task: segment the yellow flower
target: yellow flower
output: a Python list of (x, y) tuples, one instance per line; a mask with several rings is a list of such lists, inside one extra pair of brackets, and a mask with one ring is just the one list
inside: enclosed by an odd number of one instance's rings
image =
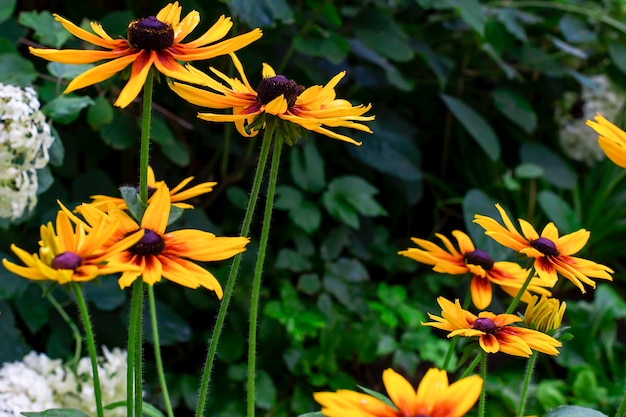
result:
[[(120, 288), (127, 288), (141, 275), (143, 281), (150, 285), (160, 281), (162, 277), (186, 287), (193, 288), (203, 287), (215, 292), (218, 297), (222, 298), (222, 289), (217, 279), (207, 270), (188, 260), (207, 262), (224, 260), (244, 251), (249, 239), (245, 237), (218, 237), (211, 233), (192, 229), (165, 232), (171, 207), (167, 185), (159, 185), (141, 220), (141, 225), (137, 224), (128, 214), (111, 204), (108, 210), (110, 215), (120, 221), (120, 225), (113, 237), (113, 241), (119, 240), (143, 230), (143, 237), (135, 244), (124, 251), (117, 254), (113, 259), (118, 263), (137, 266), (139, 271), (125, 271), (119, 279)], [(82, 213), (88, 219), (95, 209), (90, 208)]]
[(91, 21), (91, 27), (95, 35), (83, 29), (55, 14), (54, 17), (71, 33), (82, 40), (107, 50), (63, 50), (30, 48), (31, 53), (49, 61), (71, 64), (85, 64), (105, 60), (109, 61), (93, 68), (79, 75), (71, 81), (65, 91), (67, 93), (105, 80), (132, 64), (131, 77), (115, 102), (116, 106), (125, 107), (136, 98), (144, 84), (152, 66), (167, 77), (193, 82), (194, 77), (177, 61), (192, 61), (208, 59), (233, 52), (246, 46), (262, 36), (260, 29), (255, 29), (247, 33), (221, 42), (216, 42), (226, 36), (232, 25), (231, 19), (223, 16), (206, 32), (195, 40), (185, 43), (181, 43), (199, 23), (200, 17), (198, 11), (192, 11), (180, 20), (182, 8), (175, 2), (167, 5), (155, 16), (151, 16), (131, 22), (128, 27), (127, 39), (113, 39), (104, 30), (100, 24)]
[(269, 114), (290, 122), (309, 130), (336, 139), (359, 145), (360, 143), (347, 136), (331, 131), (326, 127), (345, 127), (371, 133), (370, 129), (360, 122), (374, 120), (375, 116), (362, 116), (371, 109), (371, 104), (354, 106), (349, 101), (336, 98), (335, 87), (345, 75), (345, 71), (336, 75), (324, 86), (315, 85), (306, 89), (282, 75), (277, 75), (270, 65), (263, 64), (262, 79), (256, 90), (251, 87), (240, 62), (234, 54), (230, 54), (241, 79), (231, 78), (211, 67), (211, 71), (228, 84), (222, 84), (195, 68), (188, 66), (189, 71), (197, 76), (195, 83), (207, 86), (218, 93), (179, 83), (170, 83), (172, 90), (190, 103), (215, 109), (231, 109), (233, 114), (198, 113), (198, 117), (204, 120), (216, 122), (233, 122), (240, 134), (246, 137), (255, 136), (259, 131), (246, 132), (246, 126), (252, 124), (258, 115)]
[(90, 226), (79, 221), (74, 228), (69, 220), (74, 217), (67, 214), (65, 207), (61, 205), (62, 209), (57, 213), (56, 222), (56, 232), (52, 222), (41, 226), (41, 236), (39, 254), (30, 254), (15, 245), (11, 245), (11, 249), (26, 266), (19, 266), (3, 258), (2, 263), (6, 269), (25, 278), (36, 280), (52, 280), (62, 284), (74, 281), (78, 282), (91, 280), (101, 275), (127, 271), (138, 271), (139, 267), (123, 262), (117, 262), (113, 259), (115, 255), (136, 244), (143, 237), (143, 232), (123, 237), (114, 244), (110, 245), (105, 245), (117, 232), (120, 222), (102, 212), (93, 217), (93, 221)]
[[(183, 188), (195, 178), (192, 176), (185, 179), (173, 188), (169, 190), (171, 205), (183, 209), (190, 209), (194, 207), (190, 204), (181, 202), (212, 191), (213, 187), (218, 183), (214, 182), (207, 182), (201, 183), (186, 189)], [(89, 197), (94, 200), (89, 205), (104, 211), (106, 211), (109, 204), (112, 204), (120, 209), (125, 210), (127, 206), (123, 198), (119, 198), (102, 195), (93, 195)], [(151, 200), (155, 190), (161, 185), (165, 185), (164, 181), (156, 181), (155, 175), (153, 170), (149, 165), (147, 182), (149, 195), (148, 204)]]
[(474, 375), (449, 384), (446, 371), (432, 368), (425, 374), (416, 391), (406, 379), (392, 369), (386, 369), (383, 373), (383, 383), (394, 407), (370, 395), (348, 390), (339, 390), (335, 392), (320, 392), (314, 393), (314, 399), (322, 405), (322, 413), (329, 417), (413, 417), (417, 416), (426, 417), (460, 417), (466, 414), (475, 404), (481, 393), (483, 382), (479, 375)]
[(442, 309), (442, 318), (428, 313), (428, 315), (434, 322), (421, 323), (422, 325), (435, 327), (449, 332), (448, 337), (460, 335), (466, 337), (478, 337), (479, 344), (484, 351), (488, 353), (501, 352), (516, 356), (529, 357), (533, 349), (551, 355), (558, 355), (559, 353), (556, 347), (560, 347), (561, 343), (555, 339), (543, 333), (526, 328), (511, 326), (512, 323), (522, 322), (521, 318), (512, 314), (502, 314), (496, 315), (490, 312), (483, 311), (477, 316), (468, 311), (462, 309), (458, 300), (453, 303), (443, 297), (438, 297), (437, 301)]
[(475, 215), (474, 221), (486, 230), (486, 234), (501, 244), (534, 259), (534, 267), (540, 278), (544, 280), (546, 286), (551, 287), (557, 282), (559, 273), (570, 281), (585, 293), (583, 283), (595, 288), (595, 282), (589, 277), (601, 279), (612, 280), (613, 270), (608, 267), (589, 260), (571, 256), (581, 250), (589, 239), (590, 233), (584, 229), (559, 237), (558, 230), (552, 222), (546, 225), (540, 236), (531, 224), (524, 220), (519, 219), (522, 235), (518, 232), (502, 207), (496, 204), (505, 226), (503, 226), (493, 219), (482, 215)]
[[(503, 261), (496, 262), (484, 251), (476, 249), (470, 237), (462, 231), (456, 230), (452, 232), (458, 243), (459, 251), (455, 248), (448, 238), (440, 234), (435, 234), (443, 243), (445, 249), (427, 240), (412, 238), (413, 242), (421, 248), (409, 248), (398, 253), (422, 263), (433, 266), (433, 271), (455, 275), (471, 273), (472, 277), (470, 285), (472, 300), (475, 306), (480, 309), (485, 309), (492, 301), (492, 284), (498, 285), (508, 294), (515, 297), (525, 281), (528, 274), (518, 263)], [(532, 278), (527, 290), (543, 294), (550, 295), (550, 292), (545, 289), (541, 280)], [(526, 302), (530, 301), (531, 294), (526, 290), (521, 298)]]
[(599, 134), (598, 143), (601, 148), (610, 160), (622, 168), (626, 168), (626, 133), (621, 129), (598, 113), (595, 117), (595, 121), (587, 120), (586, 124)]
[(528, 303), (524, 315), (524, 322), (526, 325), (544, 333), (549, 331), (558, 329), (561, 325), (562, 320), (566, 307), (566, 302), (561, 303), (558, 299), (542, 296), (540, 300), (538, 296), (532, 296), (530, 301)]

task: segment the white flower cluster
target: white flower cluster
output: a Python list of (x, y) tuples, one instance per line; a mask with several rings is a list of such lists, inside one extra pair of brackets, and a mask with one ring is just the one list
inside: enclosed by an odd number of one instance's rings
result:
[[(0, 417), (10, 417), (21, 416), (21, 412), (39, 412), (53, 408), (71, 408), (80, 410), (91, 416), (96, 416), (96, 410), (90, 358), (81, 358), (75, 372), (58, 359), (51, 359), (42, 353), (30, 352), (23, 360), (4, 364), (0, 370)], [(103, 346), (104, 357), (100, 358), (98, 373), (99, 373), (103, 405), (126, 400), (126, 378), (127, 352), (118, 348), (110, 350)], [(125, 417), (126, 407), (118, 407), (105, 412), (107, 417)]]
[(44, 167), (48, 164), (49, 158), (48, 149), (54, 141), (50, 126), (46, 121), (43, 113), (39, 110), (40, 104), (34, 90), (29, 87), (24, 88), (0, 83), (0, 218), (12, 220), (18, 220), (35, 207), (37, 200), (37, 175), (36, 170)]
[(597, 142), (597, 134), (593, 133), (586, 125), (586, 121), (594, 118), (596, 114), (600, 113), (608, 119), (613, 120), (624, 104), (625, 97), (623, 92), (614, 87), (606, 75), (597, 75), (590, 77), (596, 88), (583, 86), (580, 94), (572, 93), (565, 94), (563, 101), (557, 106), (556, 116), (560, 129), (560, 143), (566, 155), (574, 160), (583, 162), (589, 166), (593, 165), (604, 158), (604, 154)]

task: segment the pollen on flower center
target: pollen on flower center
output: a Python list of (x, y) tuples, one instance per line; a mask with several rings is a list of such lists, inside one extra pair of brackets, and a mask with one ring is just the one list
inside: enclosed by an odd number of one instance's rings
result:
[(66, 251), (54, 257), (52, 261), (51, 266), (56, 269), (63, 269), (74, 270), (79, 267), (82, 263), (82, 259), (79, 255), (75, 253), (70, 251)]
[(258, 99), (260, 103), (267, 104), (281, 95), (283, 95), (287, 102), (288, 108), (292, 107), (295, 103), (299, 95), (304, 91), (304, 87), (297, 84), (294, 80), (290, 80), (282, 75), (275, 75), (277, 76), (262, 79), (257, 88)]
[(132, 21), (128, 27), (128, 32), (127, 41), (135, 48), (147, 50), (162, 50), (171, 46), (174, 42), (174, 31), (171, 26), (160, 21), (154, 16), (149, 17)]
[(469, 252), (465, 253), (463, 257), (465, 264), (477, 265), (482, 267), (485, 270), (490, 270), (493, 268), (494, 262), (492, 258), (484, 251), (479, 249)]
[(549, 239), (542, 237), (537, 239), (530, 242), (530, 246), (547, 256), (555, 256), (555, 257), (559, 255), (559, 253), (554, 242)]
[(165, 249), (165, 244), (161, 236), (153, 231), (149, 229), (144, 229), (144, 234), (142, 238), (134, 245), (128, 249), (131, 253), (142, 256), (157, 255), (161, 253)]
[(494, 334), (497, 329), (498, 328), (492, 319), (483, 317), (481, 318), (477, 318), (472, 324), (472, 329), (474, 329), (482, 331), (489, 334)]

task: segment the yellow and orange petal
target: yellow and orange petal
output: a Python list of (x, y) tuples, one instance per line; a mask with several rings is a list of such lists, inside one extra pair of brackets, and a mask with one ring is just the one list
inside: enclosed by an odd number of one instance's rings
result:
[[(398, 252), (399, 254), (428, 265), (433, 265), (433, 271), (455, 275), (468, 273), (472, 274), (470, 287), (473, 304), (480, 309), (488, 307), (492, 300), (492, 284), (498, 285), (508, 294), (514, 297), (524, 284), (529, 272), (516, 263), (505, 261), (494, 262), (492, 258), (485, 252), (476, 248), (468, 234), (458, 230), (452, 232), (458, 244), (458, 250), (447, 237), (441, 234), (436, 234), (443, 244), (443, 248), (427, 240), (412, 237), (412, 241), (420, 248), (410, 248)], [(549, 295), (549, 291), (544, 288), (543, 282), (539, 279), (533, 278), (522, 296), (522, 300), (529, 301), (532, 292)]]
[(485, 233), (499, 243), (527, 256), (534, 259), (534, 267), (538, 275), (548, 287), (554, 286), (558, 279), (559, 273), (585, 293), (584, 283), (595, 289), (595, 282), (590, 278), (612, 280), (613, 269), (592, 261), (572, 256), (583, 248), (589, 239), (590, 234), (585, 228), (559, 237), (558, 228), (552, 223), (548, 223), (539, 235), (530, 223), (522, 219), (518, 219), (522, 233), (518, 231), (502, 207), (495, 204), (501, 216), (504, 226), (490, 217), (476, 214), (473, 221), (485, 229)]
[(329, 417), (410, 417), (419, 416), (442, 417), (460, 417), (464, 415), (473, 407), (481, 393), (483, 381), (480, 377), (476, 375), (465, 378), (449, 385), (446, 371), (433, 368), (429, 369), (422, 379), (417, 390), (401, 375), (390, 368), (383, 371), (383, 383), (393, 406), (389, 405), (373, 396), (348, 390), (339, 390), (335, 392), (320, 392), (314, 393), (314, 399), (322, 405), (322, 413)]
[(201, 287), (214, 291), (220, 299), (223, 293), (220, 283), (213, 274), (192, 261), (212, 262), (224, 260), (244, 251), (249, 239), (245, 237), (218, 237), (211, 233), (192, 229), (179, 230), (166, 232), (171, 205), (169, 191), (165, 184), (159, 184), (145, 212), (140, 225), (121, 209), (113, 206), (108, 207), (110, 215), (119, 220), (117, 239), (131, 235), (140, 230), (144, 230), (144, 237), (135, 245), (116, 255), (115, 261), (136, 266), (138, 270), (124, 272), (118, 281), (121, 288), (129, 287), (139, 277), (149, 285), (153, 285), (163, 278), (189, 288), (197, 288)]
[(598, 140), (598, 144), (610, 160), (622, 168), (626, 168), (626, 133), (616, 125), (609, 121), (598, 112), (595, 117), (595, 121), (587, 120), (586, 125), (592, 128), (599, 135)]
[(130, 23), (127, 39), (112, 39), (99, 23), (91, 22), (91, 28), (94, 33), (89, 32), (56, 14), (55, 18), (67, 30), (79, 39), (106, 50), (60, 50), (29, 47), (31, 53), (49, 61), (70, 64), (83, 64), (107, 61), (79, 75), (71, 81), (64, 93), (66, 93), (104, 81), (131, 65), (131, 71), (129, 79), (116, 100), (115, 106), (126, 107), (137, 97), (147, 78), (150, 68), (154, 67), (165, 76), (187, 82), (194, 82), (195, 77), (177, 61), (185, 62), (208, 59), (234, 52), (262, 37), (261, 29), (255, 29), (247, 33), (222, 41), (233, 25), (230, 18), (221, 16), (213, 26), (197, 39), (186, 43), (182, 42), (199, 23), (200, 17), (197, 11), (190, 12), (184, 19), (180, 20), (182, 8), (175, 2), (167, 5), (155, 16), (136, 20)]
[[(364, 116), (371, 108), (371, 104), (354, 106), (348, 100), (336, 99), (335, 86), (345, 76), (345, 72), (339, 73), (324, 86), (314, 86), (304, 89), (292, 80), (287, 80), (284, 76), (276, 74), (272, 67), (264, 62), (261, 82), (256, 90), (249, 83), (242, 66), (235, 54), (230, 54), (241, 79), (232, 78), (213, 68), (210, 70), (227, 85), (218, 82), (211, 77), (194, 68), (188, 66), (189, 71), (197, 76), (196, 84), (202, 85), (214, 91), (214, 92), (179, 83), (171, 83), (170, 88), (183, 98), (193, 104), (214, 109), (231, 109), (231, 114), (199, 113), (198, 117), (204, 120), (216, 122), (233, 122), (239, 133), (246, 137), (254, 136), (259, 132), (253, 129), (249, 131), (245, 128), (254, 122), (256, 118), (263, 114), (272, 115), (311, 131), (336, 139), (357, 145), (361, 144), (349, 137), (330, 130), (329, 128), (343, 127), (371, 133), (371, 129), (361, 122), (373, 121), (376, 116)], [(265, 98), (263, 83), (275, 79), (293, 85), (293, 90), (288, 94), (293, 94), (293, 99), (277, 93)]]
[(3, 264), (7, 270), (28, 279), (37, 280), (51, 280), (64, 284), (72, 281), (79, 282), (92, 280), (99, 276), (131, 270), (136, 271), (137, 267), (124, 263), (119, 263), (114, 260), (115, 256), (138, 242), (142, 237), (143, 233), (138, 233), (132, 236), (125, 236), (112, 245), (105, 245), (116, 232), (119, 223), (102, 212), (95, 224), (87, 225), (82, 222), (71, 224), (75, 217), (68, 214), (68, 210), (61, 204), (62, 209), (57, 213), (56, 222), (56, 227), (50, 222), (46, 225), (42, 225), (40, 231), (41, 236), (39, 253), (31, 254), (14, 245), (10, 246), (12, 250), (25, 266), (20, 266), (3, 258)]
[[(183, 209), (192, 209), (193, 205), (182, 202), (212, 191), (217, 182), (204, 182), (185, 189), (185, 187), (195, 178), (192, 176), (183, 180), (173, 188), (169, 190), (170, 200), (173, 206)], [(93, 201), (88, 204), (101, 210), (106, 211), (110, 203), (123, 210), (127, 209), (127, 205), (123, 198), (103, 195), (94, 195), (90, 196)], [(153, 170), (149, 165), (148, 170), (147, 184), (149, 189), (153, 191), (160, 185), (165, 184), (164, 181), (157, 181)], [(148, 199), (148, 203), (152, 200), (152, 194)]]
[(441, 317), (428, 313), (429, 318), (434, 321), (421, 324), (448, 331), (448, 337), (460, 336), (467, 337), (477, 337), (480, 346), (486, 353), (494, 353), (501, 352), (516, 356), (529, 357), (533, 350), (552, 355), (559, 355), (557, 348), (562, 345), (559, 341), (541, 332), (526, 328), (510, 325), (522, 321), (521, 317), (511, 314), (496, 314), (485, 311), (480, 312), (477, 316), (462, 308), (458, 300), (453, 303), (443, 297), (438, 297), (437, 301), (442, 309)]

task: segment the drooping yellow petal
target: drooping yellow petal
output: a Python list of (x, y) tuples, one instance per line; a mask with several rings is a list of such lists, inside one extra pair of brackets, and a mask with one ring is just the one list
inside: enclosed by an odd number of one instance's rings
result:
[(79, 75), (70, 82), (65, 91), (66, 93), (98, 83), (111, 77), (132, 63), (138, 57), (135, 55), (131, 55), (118, 58), (97, 66)]

